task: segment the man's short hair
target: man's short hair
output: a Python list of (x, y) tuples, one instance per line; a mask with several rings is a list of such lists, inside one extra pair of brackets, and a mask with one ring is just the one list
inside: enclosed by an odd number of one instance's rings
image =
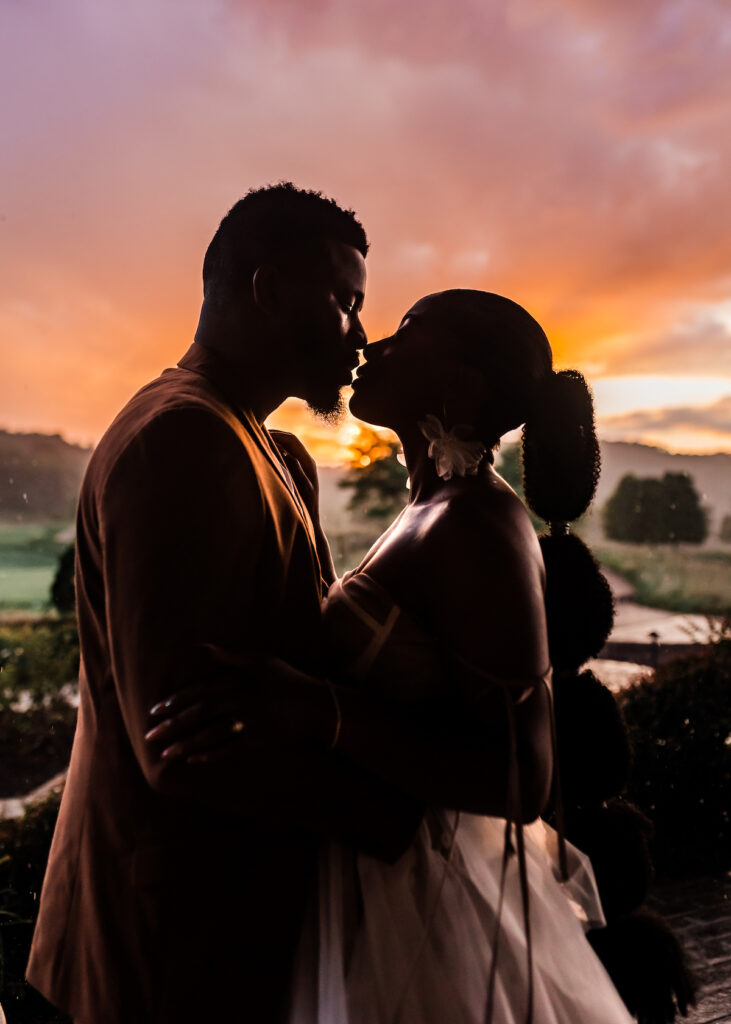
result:
[(213, 291), (225, 294), (238, 289), (250, 280), (258, 267), (295, 247), (324, 239), (339, 241), (356, 248), (365, 258), (369, 247), (365, 231), (352, 210), (344, 210), (333, 200), (316, 191), (299, 189), (291, 181), (250, 191), (231, 208), (221, 222), (206, 252), (203, 265), (204, 295), (209, 296)]

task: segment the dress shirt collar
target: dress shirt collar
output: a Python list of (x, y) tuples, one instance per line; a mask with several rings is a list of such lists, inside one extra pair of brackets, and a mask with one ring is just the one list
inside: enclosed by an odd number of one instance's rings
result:
[(217, 351), (194, 342), (176, 365), (181, 368), (198, 374), (208, 379), (223, 396), (237, 409), (253, 412), (251, 389), (247, 379), (229, 358)]

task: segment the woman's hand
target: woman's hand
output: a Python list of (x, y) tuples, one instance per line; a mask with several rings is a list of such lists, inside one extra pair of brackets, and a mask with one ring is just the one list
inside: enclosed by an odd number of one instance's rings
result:
[(161, 749), (160, 756), (167, 761), (184, 759), (192, 764), (227, 758), (235, 754), (236, 746), (249, 739), (269, 738), (272, 742), (327, 739), (333, 726), (327, 722), (326, 685), (300, 672), (281, 659), (261, 656), (254, 658), (235, 657), (219, 648), (209, 646), (218, 668), (210, 680), (179, 690), (150, 709), (151, 727), (145, 737), (148, 744)]

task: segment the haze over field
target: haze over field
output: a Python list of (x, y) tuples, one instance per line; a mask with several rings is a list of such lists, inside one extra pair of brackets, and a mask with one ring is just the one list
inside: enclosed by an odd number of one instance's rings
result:
[[(457, 284), (503, 292), (523, 303), (547, 327), (560, 366), (575, 365), (593, 377), (603, 437), (661, 444), (675, 451), (731, 451), (731, 204), (727, 202), (731, 140), (731, 14), (725, 0), (653, 0), (631, 5), (602, 0), (421, 1), (391, 0), (126, 0), (21, 0), (0, 2), (0, 86), (7, 101), (0, 116), (4, 174), (0, 214), (0, 334), (3, 350), (2, 428), (63, 433), (70, 440), (92, 444), (132, 392), (183, 354), (196, 326), (203, 252), (222, 214), (247, 188), (284, 178), (325, 191), (358, 211), (372, 240), (365, 324), (372, 339), (391, 332), (416, 296)], [(321, 461), (338, 461), (354, 428), (348, 421), (337, 431), (316, 425), (292, 402), (275, 419), (304, 433)]]

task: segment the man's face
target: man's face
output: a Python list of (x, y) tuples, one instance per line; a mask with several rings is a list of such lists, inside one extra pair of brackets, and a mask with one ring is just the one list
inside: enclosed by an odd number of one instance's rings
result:
[(294, 394), (304, 399), (315, 412), (327, 418), (336, 418), (342, 411), (341, 388), (351, 383), (352, 371), (358, 364), (358, 351), (365, 346), (367, 339), (359, 317), (364, 301), (366, 278), (365, 261), (358, 250), (342, 242), (329, 240), (309, 250), (307, 255), (300, 258), (288, 276), (291, 283), (288, 323), (293, 358)]

